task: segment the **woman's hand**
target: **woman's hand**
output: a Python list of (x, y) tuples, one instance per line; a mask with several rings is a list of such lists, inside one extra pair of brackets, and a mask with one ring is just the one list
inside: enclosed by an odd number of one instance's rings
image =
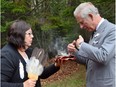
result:
[(63, 63), (64, 65), (64, 60), (62, 60), (61, 61), (60, 56), (57, 56), (55, 59), (55, 66), (58, 67), (60, 67)]
[(75, 56), (71, 55), (66, 55), (68, 56), (57, 56), (55, 60), (55, 66), (58, 67), (59, 67), (67, 61), (70, 60), (74, 61), (75, 60), (76, 60)]
[(23, 86), (25, 87), (35, 87), (36, 83), (36, 80), (29, 79), (27, 80), (23, 83)]

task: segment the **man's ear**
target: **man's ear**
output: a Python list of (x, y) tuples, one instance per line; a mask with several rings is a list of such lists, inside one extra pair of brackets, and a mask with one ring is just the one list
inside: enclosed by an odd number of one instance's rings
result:
[(93, 21), (94, 20), (93, 15), (94, 14), (89, 13), (88, 15), (91, 19)]

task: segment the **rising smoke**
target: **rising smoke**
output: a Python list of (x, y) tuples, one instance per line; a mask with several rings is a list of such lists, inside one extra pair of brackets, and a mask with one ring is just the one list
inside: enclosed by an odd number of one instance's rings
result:
[(53, 42), (52, 41), (49, 47), (49, 55), (50, 59), (52, 57), (54, 57), (58, 55), (62, 55), (66, 56), (67, 54), (67, 45), (66, 40), (63, 36), (63, 38), (61, 37), (56, 38)]

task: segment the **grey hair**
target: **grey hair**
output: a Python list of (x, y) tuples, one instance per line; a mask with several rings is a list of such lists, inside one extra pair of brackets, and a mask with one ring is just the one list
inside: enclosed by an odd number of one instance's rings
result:
[(99, 14), (99, 12), (97, 8), (90, 2), (84, 2), (86, 3), (82, 3), (75, 9), (74, 14), (75, 18), (79, 13), (82, 18), (86, 18), (87, 17), (89, 13), (95, 14), (95, 15)]

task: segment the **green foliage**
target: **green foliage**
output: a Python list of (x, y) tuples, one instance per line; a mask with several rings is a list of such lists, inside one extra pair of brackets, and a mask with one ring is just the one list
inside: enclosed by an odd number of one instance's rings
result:
[(12, 12), (13, 13), (17, 13), (15, 14), (19, 13), (22, 13), (23, 15), (26, 11), (25, 6), (21, 6), (17, 5), (15, 6), (17, 7), (11, 10)]
[[(50, 30), (51, 31), (53, 32), (52, 35), (48, 35), (53, 38), (55, 37), (54, 34), (53, 33), (56, 33), (56, 32), (60, 35), (64, 36), (68, 38), (67, 40), (71, 41), (73, 37), (74, 38), (77, 35), (81, 33), (84, 33), (81, 35), (85, 35), (85, 37), (87, 37), (87, 33), (85, 34), (85, 32), (81, 32), (79, 26), (77, 26), (77, 24), (73, 15), (73, 12), (77, 5), (81, 3), (82, 2), (89, 1), (96, 5), (97, 6), (99, 10), (101, 15), (105, 18), (106, 18), (112, 22), (115, 22), (115, 5), (114, 0), (80, 0), (82, 1), (74, 0), (1, 0), (1, 32), (6, 32), (7, 28), (11, 21), (13, 21), (17, 19), (21, 19), (25, 20), (32, 25), (32, 29), (34, 30), (37, 28), (36, 25), (36, 24), (39, 25), (39, 30), (40, 30), (43, 32), (48, 32), (44, 34), (48, 34)], [(40, 39), (42, 38), (38, 38), (36, 39)], [(40, 31), (38, 32), (42, 33)]]
[(27, 12), (31, 10), (28, 6), (27, 8), (26, 2), (23, 1), (25, 0), (23, 0), (19, 2), (18, 2), (14, 0), (15, 1), (9, 0), (10, 1), (6, 0), (2, 0), (1, 3), (1, 31), (6, 31), (7, 24), (10, 24), (7, 22), (15, 21), (13, 20), (20, 19), (20, 17), (26, 13)]
[[(113, 0), (109, 1), (110, 0), (106, 1), (108, 0), (101, 2), (102, 3), (97, 2), (96, 5), (97, 6), (102, 17), (103, 17), (114, 23), (115, 23), (115, 3), (113, 3)], [(101, 1), (102, 1), (103, 0), (101, 0)], [(111, 15), (111, 13), (112, 13), (112, 14)]]
[(1, 28), (0, 32), (5, 32), (10, 25), (11, 25), (12, 21), (10, 22), (6, 22), (5, 26), (1, 26), (0, 24)]
[[(27, 5), (26, 0), (22, 0), (18, 1), (19, 0), (1, 0), (1, 26), (0, 24), (1, 29), (0, 32), (3, 32), (2, 35), (3, 33), (2, 38), (2, 43), (0, 44), (4, 45), (5, 42), (6, 44), (6, 39), (5, 41), (7, 28), (11, 23), (12, 21), (17, 20), (15, 19), (26, 18), (27, 16), (25, 14), (29, 11), (31, 10), (29, 6)], [(25, 17), (23, 16), (25, 15)]]
[(73, 16), (73, 12), (74, 8), (73, 6), (67, 6), (66, 8), (60, 11), (60, 15), (66, 19), (68, 17), (72, 17)]
[(41, 28), (42, 30), (46, 30), (57, 29), (59, 26), (60, 22), (60, 18), (57, 16), (49, 16), (49, 18), (48, 16), (46, 20), (48, 20), (43, 24), (42, 24)]
[(55, 29), (59, 27), (58, 26), (52, 25), (47, 23), (42, 26), (41, 27), (42, 30), (47, 31), (51, 29)]
[(42, 30), (56, 29), (59, 28), (63, 33), (63, 34), (67, 35), (65, 34), (71, 29), (74, 22), (73, 23), (74, 19), (73, 17), (72, 19), (73, 14), (72, 14), (74, 7), (71, 7), (67, 6), (67, 8), (60, 9), (58, 8), (57, 7), (56, 5), (54, 9), (50, 9), (53, 10), (54, 10), (58, 9), (56, 13), (56, 11), (53, 13), (53, 11), (51, 11), (52, 13), (53, 14), (49, 14), (49, 16), (47, 16), (46, 20), (47, 20), (42, 26), (42, 28), (41, 26)]

